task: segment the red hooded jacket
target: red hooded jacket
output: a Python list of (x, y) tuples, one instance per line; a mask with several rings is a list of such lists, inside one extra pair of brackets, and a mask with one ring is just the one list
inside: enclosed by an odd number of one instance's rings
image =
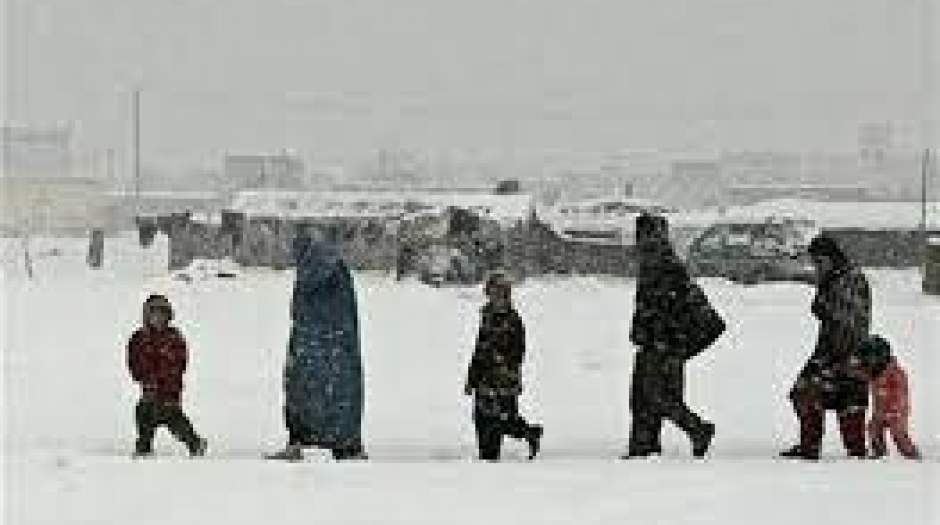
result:
[(873, 418), (889, 421), (896, 418), (905, 419), (910, 415), (910, 404), (907, 374), (893, 357), (886, 368), (872, 380), (871, 388), (874, 407)]
[(179, 330), (174, 327), (158, 330), (144, 326), (133, 333), (128, 344), (128, 367), (133, 380), (141, 384), (145, 397), (151, 397), (155, 400), (168, 403), (180, 403), (183, 386), (183, 377), (187, 364), (188, 354), (186, 342)]

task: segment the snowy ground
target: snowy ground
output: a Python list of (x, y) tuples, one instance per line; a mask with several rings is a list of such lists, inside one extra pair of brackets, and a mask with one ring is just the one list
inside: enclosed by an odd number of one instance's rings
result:
[[(165, 259), (157, 248), (142, 253), (130, 243), (109, 242), (108, 267), (95, 273), (85, 268), (78, 243), (60, 255), (37, 258), (34, 280), (25, 279), (13, 246), (6, 248), (2, 267), (3, 451), (3, 523), (365, 523), (729, 523), (806, 525), (816, 523), (940, 523), (940, 437), (938, 433), (940, 358), (940, 300), (920, 294), (917, 271), (868, 271), (875, 291), (874, 328), (892, 340), (910, 372), (914, 399), (913, 434), (929, 458), (921, 463), (844, 461), (832, 420), (826, 440), (827, 460), (817, 464), (784, 463), (771, 458), (797, 434), (784, 393), (812, 346), (816, 328), (808, 313), (811, 289), (797, 285), (737, 286), (713, 279), (702, 282), (732, 328), (714, 348), (688, 366), (688, 398), (719, 426), (712, 454), (708, 461), (691, 461), (686, 439), (669, 426), (664, 434), (665, 458), (646, 462), (618, 462), (628, 427), (627, 394), (632, 352), (626, 338), (632, 306), (633, 281), (584, 277), (525, 282), (516, 292), (517, 305), (527, 323), (529, 349), (523, 410), (546, 427), (543, 455), (533, 463), (524, 462), (524, 445), (507, 441), (506, 463), (493, 465), (476, 462), (469, 401), (460, 393), (482, 299), (477, 289), (432, 289), (414, 282), (396, 283), (377, 273), (357, 275), (367, 380), (366, 439), (372, 462), (335, 463), (314, 454), (302, 465), (261, 462), (259, 454), (282, 445), (280, 374), (288, 325), (289, 272), (249, 271), (233, 281), (172, 282), (160, 271)], [(210, 458), (190, 461), (165, 432), (157, 438), (158, 459), (147, 461), (128, 460), (133, 440), (132, 409), (136, 394), (124, 368), (124, 343), (138, 321), (142, 298), (154, 290), (169, 294), (192, 349), (184, 402), (199, 431), (210, 439)]]

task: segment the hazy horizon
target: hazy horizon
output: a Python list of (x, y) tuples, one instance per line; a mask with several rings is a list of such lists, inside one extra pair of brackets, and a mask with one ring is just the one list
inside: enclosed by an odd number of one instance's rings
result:
[(130, 140), (130, 90), (142, 89), (144, 162), (153, 165), (203, 166), (224, 151), (271, 151), (290, 148), (312, 157), (358, 158), (379, 148), (447, 152), (490, 158), (497, 165), (551, 151), (754, 149), (846, 150), (855, 147), (858, 124), (868, 121), (913, 122), (917, 144), (937, 120), (935, 102), (929, 98), (937, 56), (926, 56), (923, 33), (936, 25), (922, 19), (930, 4), (876, 0), (836, 3), (727, 0), (642, 2), (635, 0), (578, 2), (487, 0), (464, 2), (434, 0), (370, 1), (194, 1), (154, 3), (137, 0), (71, 1), (67, 0), (4, 0), (4, 120), (24, 123), (76, 122), (80, 149), (97, 150), (114, 147), (125, 164)]

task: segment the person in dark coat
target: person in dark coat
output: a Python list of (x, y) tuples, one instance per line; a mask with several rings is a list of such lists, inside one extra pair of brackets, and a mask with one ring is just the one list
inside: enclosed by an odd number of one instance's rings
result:
[(480, 460), (499, 461), (503, 436), (526, 440), (529, 447), (529, 459), (534, 459), (539, 450), (543, 429), (542, 425), (530, 424), (519, 414), (518, 398), (522, 391), (521, 369), (525, 354), (525, 330), (522, 320), (511, 303), (511, 286), (504, 274), (494, 273), (487, 278), (484, 288), (488, 301), (481, 309), (481, 322), (465, 385), (465, 394), (474, 396), (473, 418), (476, 430)]
[(141, 396), (134, 411), (138, 435), (135, 446), (135, 456), (144, 457), (152, 455), (152, 445), (156, 430), (165, 425), (175, 437), (187, 446), (191, 456), (203, 456), (207, 448), (206, 441), (196, 433), (191, 422), (182, 409), (181, 402), (183, 386), (183, 376), (187, 366), (188, 354), (186, 342), (179, 330), (169, 324), (173, 318), (172, 306), (165, 296), (156, 294), (148, 297), (143, 306), (143, 326), (133, 333), (127, 345), (127, 363), (132, 379), (141, 386)]
[(291, 306), (292, 322), (284, 371), (285, 404), (284, 415), (289, 437), (285, 451), (269, 456), (278, 459), (301, 460), (303, 447), (328, 448), (336, 460), (366, 459), (361, 437), (361, 428), (364, 400), (364, 389), (357, 306), (351, 271), (336, 249), (336, 235), (317, 231), (302, 231), (293, 240), (291, 249), (297, 268)]
[(811, 312), (820, 322), (817, 342), (810, 358), (798, 375), (789, 396), (800, 425), (800, 440), (798, 444), (781, 453), (781, 457), (812, 460), (819, 458), (824, 428), (826, 410), (837, 411), (843, 444), (851, 457), (866, 458), (865, 427), (865, 415), (868, 404), (867, 382), (853, 373), (852, 361), (856, 359), (860, 345), (868, 339), (871, 319), (871, 291), (866, 277), (848, 258), (835, 240), (826, 234), (821, 234), (812, 240), (808, 249), (816, 270), (817, 291), (811, 306)]
[(694, 457), (704, 457), (715, 434), (715, 426), (691, 410), (684, 400), (684, 367), (687, 360), (712, 344), (724, 330), (724, 323), (708, 302), (703, 292), (691, 279), (685, 267), (674, 252), (668, 240), (668, 225), (664, 217), (642, 214), (636, 220), (638, 254), (640, 259), (635, 308), (629, 340), (637, 347), (634, 364), (629, 401), (632, 417), (628, 452), (623, 459), (643, 457), (661, 453), (660, 435), (663, 419), (669, 419), (690, 437)]

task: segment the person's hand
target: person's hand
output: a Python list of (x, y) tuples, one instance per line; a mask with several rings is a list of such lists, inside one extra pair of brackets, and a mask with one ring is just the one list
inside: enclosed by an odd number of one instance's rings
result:
[(141, 383), (142, 397), (144, 400), (151, 401), (155, 400), (157, 396), (157, 385), (153, 383)]
[(861, 360), (855, 356), (851, 356), (848, 362), (847, 369), (847, 375), (855, 379), (868, 381), (870, 378)]

